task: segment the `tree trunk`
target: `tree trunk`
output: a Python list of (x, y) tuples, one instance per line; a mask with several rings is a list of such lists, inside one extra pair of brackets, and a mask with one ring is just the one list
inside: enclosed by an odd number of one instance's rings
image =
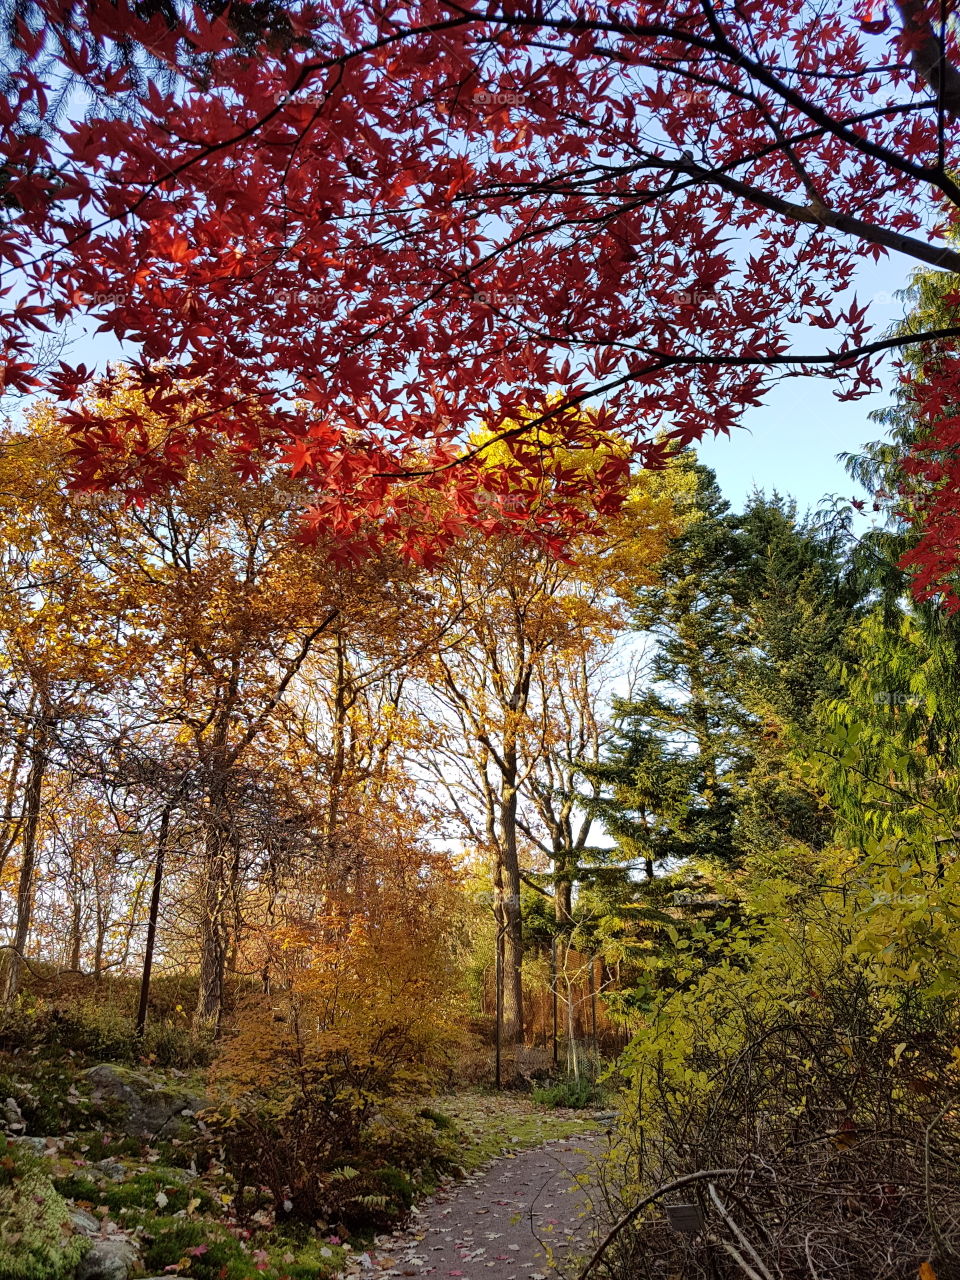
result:
[(504, 926), (504, 987), (503, 1010), (505, 1043), (522, 1047), (524, 1030), (523, 1020), (522, 977), (523, 946), (520, 895), (521, 884), (517, 836), (517, 813), (518, 801), (516, 783), (508, 780), (503, 788), (500, 828), (500, 862), (495, 879), (495, 909), (499, 920)]
[(218, 1034), (222, 1014), (226, 965), (229, 942), (228, 916), (232, 901), (230, 833), (228, 827), (226, 779), (222, 770), (217, 769), (208, 792), (208, 826), (205, 839), (204, 858), (204, 875), (200, 907), (200, 956), (198, 1001), (194, 1017), (194, 1027), (196, 1031)]
[(199, 985), (198, 1002), (194, 1017), (194, 1029), (203, 1032), (218, 1033), (222, 1012), (226, 964), (229, 941), (227, 923), (227, 907), (229, 895), (229, 886), (223, 846), (213, 850), (209, 847), (212, 842), (208, 839), (208, 844), (201, 904)]
[(6, 952), (2, 972), (2, 1000), (5, 1008), (10, 1008), (19, 990), (23, 965), (22, 957), (27, 943), (31, 924), (38, 831), (41, 811), (43, 781), (46, 769), (48, 734), (46, 725), (41, 722), (33, 748), (32, 760), (25, 793), (25, 820), (23, 833), (22, 858), (18, 887), (16, 921), (12, 948)]
[(79, 971), (80, 965), (82, 938), (82, 901), (80, 893), (79, 877), (73, 875), (71, 914), (70, 948), (67, 966), (69, 970), (75, 972)]
[(108, 924), (108, 915), (98, 892), (96, 903), (96, 931), (93, 970), (95, 982), (100, 982), (103, 972), (103, 962)]
[(142, 1038), (146, 1025), (151, 975), (162, 885), (171, 811), (169, 804), (162, 813), (158, 837), (144, 957), (136, 1023), (136, 1035)]
[(554, 900), (555, 920), (560, 926), (570, 923), (572, 919), (572, 895), (573, 879), (565, 859), (558, 854), (554, 862)]

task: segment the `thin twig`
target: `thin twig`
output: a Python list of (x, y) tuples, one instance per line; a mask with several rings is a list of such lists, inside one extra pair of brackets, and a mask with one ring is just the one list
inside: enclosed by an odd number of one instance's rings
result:
[(733, 1219), (729, 1211), (719, 1198), (715, 1188), (711, 1183), (708, 1187), (709, 1196), (720, 1214), (741, 1245), (750, 1255), (765, 1280), (775, 1280), (765, 1266), (757, 1252)]
[(633, 1222), (646, 1207), (662, 1196), (689, 1184), (711, 1178), (737, 1175), (738, 1169), (718, 1169), (701, 1171), (682, 1177), (662, 1186), (645, 1197), (617, 1222), (608, 1233), (578, 1275), (577, 1280), (587, 1280), (588, 1275), (610, 1245), (625, 1228)]

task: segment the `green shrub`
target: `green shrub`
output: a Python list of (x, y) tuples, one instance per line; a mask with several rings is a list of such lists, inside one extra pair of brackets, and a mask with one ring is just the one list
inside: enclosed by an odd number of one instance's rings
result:
[(89, 1243), (81, 1237), (68, 1235), (70, 1218), (69, 1208), (55, 1189), (40, 1160), (32, 1154), (0, 1138), (0, 1280), (69, 1280)]
[(438, 1129), (452, 1131), (456, 1131), (456, 1125), (453, 1119), (449, 1116), (430, 1107), (422, 1107), (417, 1113), (420, 1117), (429, 1121)]
[(141, 1056), (159, 1067), (186, 1069), (208, 1066), (213, 1058), (213, 1046), (212, 1037), (196, 1035), (190, 1027), (180, 1022), (167, 1019), (147, 1024), (139, 1050)]
[(403, 1211), (409, 1211), (413, 1204), (415, 1196), (415, 1185), (410, 1176), (402, 1170), (387, 1166), (376, 1171), (374, 1179), (395, 1204)]
[(98, 1183), (88, 1176), (78, 1174), (53, 1179), (54, 1188), (63, 1198), (77, 1202), (96, 1204), (101, 1203), (100, 1196), (100, 1187)]
[(212, 1056), (211, 1038), (193, 1034), (182, 1010), (148, 1023), (142, 1040), (136, 1033), (134, 1012), (112, 992), (99, 992), (51, 1001), (22, 995), (11, 1010), (0, 1013), (0, 1050), (19, 1055), (32, 1050), (43, 1050), (59, 1059), (75, 1056), (86, 1061), (134, 1064), (144, 1059), (161, 1067), (189, 1068), (208, 1065)]
[[(65, 1149), (92, 1162), (104, 1159), (125, 1156), (139, 1157), (143, 1154), (147, 1144), (144, 1139), (131, 1135), (114, 1134), (100, 1130), (78, 1130), (72, 1132)], [(171, 1159), (164, 1159), (167, 1166), (176, 1163)]]
[(531, 1094), (533, 1101), (540, 1106), (555, 1108), (583, 1109), (599, 1105), (603, 1099), (602, 1091), (595, 1082), (586, 1077), (577, 1078), (567, 1077), (545, 1085), (533, 1088)]

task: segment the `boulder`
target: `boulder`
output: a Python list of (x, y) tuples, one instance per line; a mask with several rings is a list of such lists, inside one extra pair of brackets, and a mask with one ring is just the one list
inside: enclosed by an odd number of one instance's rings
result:
[(138, 1261), (138, 1252), (135, 1244), (129, 1238), (118, 1236), (94, 1241), (89, 1250), (85, 1253), (76, 1270), (76, 1280), (128, 1280)]
[(98, 1235), (101, 1229), (101, 1224), (94, 1216), (84, 1210), (77, 1208), (71, 1208), (69, 1212), (69, 1220), (75, 1232), (92, 1237)]
[(8, 1133), (21, 1134), (25, 1133), (26, 1125), (20, 1108), (15, 1098), (9, 1097), (4, 1100), (1, 1110), (2, 1114), (3, 1126)]
[(191, 1118), (207, 1104), (203, 1099), (182, 1088), (178, 1088), (166, 1081), (159, 1081), (147, 1073), (113, 1064), (101, 1064), (87, 1070), (85, 1074), (91, 1088), (92, 1101), (101, 1105), (107, 1105), (116, 1117), (116, 1122), (128, 1135), (153, 1139), (188, 1138), (192, 1131)]
[(48, 1141), (46, 1137), (34, 1136), (12, 1135), (7, 1139), (10, 1143), (19, 1145), (30, 1150), (39, 1155), (47, 1155), (56, 1151), (56, 1147), (48, 1145)]

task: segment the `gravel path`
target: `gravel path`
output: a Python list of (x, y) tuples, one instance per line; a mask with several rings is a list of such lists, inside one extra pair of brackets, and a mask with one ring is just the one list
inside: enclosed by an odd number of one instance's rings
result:
[(555, 1141), (497, 1159), (493, 1164), (434, 1196), (417, 1210), (407, 1230), (394, 1236), (382, 1236), (368, 1253), (352, 1258), (346, 1274), (351, 1277), (429, 1277), (433, 1280), (461, 1277), (465, 1280), (555, 1280), (558, 1270), (570, 1274), (574, 1260), (588, 1254), (595, 1224), (589, 1192), (591, 1156), (600, 1151), (601, 1137), (589, 1134)]

